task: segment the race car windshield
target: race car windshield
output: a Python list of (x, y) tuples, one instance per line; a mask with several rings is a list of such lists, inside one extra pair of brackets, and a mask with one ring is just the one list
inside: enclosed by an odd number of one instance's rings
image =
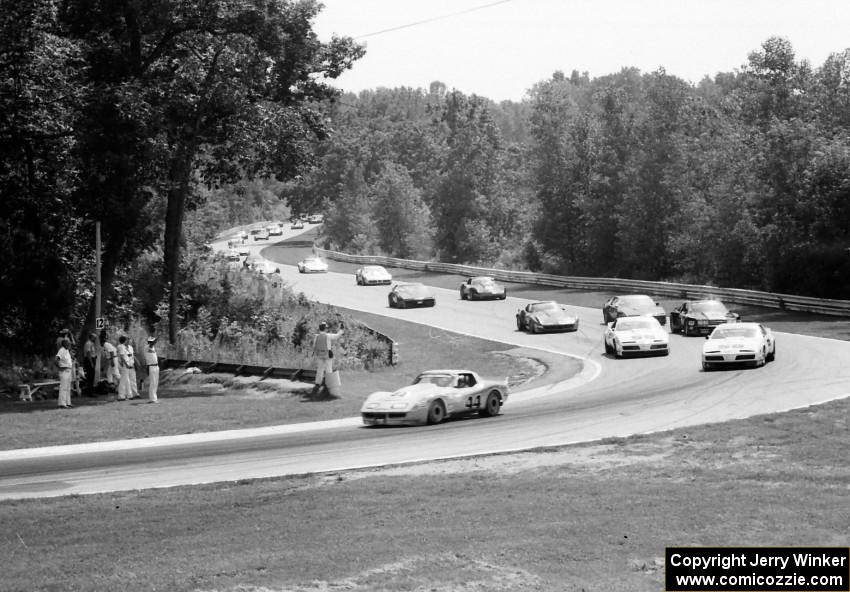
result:
[(759, 336), (757, 328), (743, 327), (723, 327), (717, 329), (712, 333), (711, 338), (714, 339), (741, 338), (756, 338)]
[(708, 313), (712, 313), (727, 314), (727, 308), (720, 302), (714, 302), (696, 302), (691, 305), (691, 310), (695, 312)]
[(373, 274), (380, 274), (384, 273), (385, 270), (381, 267), (369, 266), (370, 267), (365, 267), (363, 270), (364, 273)]
[(398, 291), (404, 295), (414, 298), (426, 298), (431, 296), (428, 290), (424, 285), (407, 285), (398, 287)]
[(622, 318), (616, 322), (616, 331), (652, 330), (656, 325), (650, 319)]
[(442, 387), (449, 387), (452, 383), (452, 376), (444, 374), (422, 374), (417, 377), (413, 384), (426, 383), (430, 383)]
[(493, 278), (478, 278), (474, 279), (472, 283), (475, 284), (487, 287), (491, 287), (495, 285), (495, 282)]
[(554, 302), (548, 302), (544, 303), (538, 303), (532, 305), (530, 311), (533, 312), (549, 312), (556, 311), (560, 308), (558, 304)]

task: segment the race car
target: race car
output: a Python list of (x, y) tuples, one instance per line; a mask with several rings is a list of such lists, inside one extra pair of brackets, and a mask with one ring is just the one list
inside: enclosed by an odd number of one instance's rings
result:
[(241, 257), (239, 252), (238, 251), (234, 249), (230, 249), (227, 253), (226, 257), (228, 261), (240, 261)]
[(406, 308), (412, 306), (420, 306), (431, 307), (435, 306), (435, 296), (428, 287), (421, 283), (397, 283), (392, 288), (388, 296), (388, 303), (390, 308)]
[(506, 297), (506, 288), (500, 284), (496, 282), (494, 278), (487, 276), (478, 276), (469, 278), (460, 287), (460, 296), (461, 300), (496, 299), (500, 299), (504, 300)]
[(622, 296), (615, 296), (606, 301), (603, 307), (603, 312), (604, 322), (607, 324), (619, 317), (645, 315), (650, 315), (656, 318), (663, 327), (666, 323), (666, 312), (659, 304), (646, 295), (626, 295)]
[(716, 367), (727, 365), (740, 365), (745, 364), (757, 367), (765, 365), (769, 361), (774, 361), (776, 353), (776, 345), (775, 338), (771, 330), (758, 323), (752, 322), (740, 322), (719, 325), (708, 335), (703, 345), (702, 360), (703, 370), (708, 371)]
[(517, 329), (521, 331), (528, 331), (532, 333), (538, 333), (558, 331), (577, 331), (579, 326), (579, 320), (577, 316), (568, 312), (565, 306), (554, 301), (541, 301), (527, 304), (524, 308), (518, 310), (516, 314)]
[(239, 255), (241, 256), (245, 256), (246, 257), (250, 255), (250, 248), (246, 245), (239, 245), (236, 249)]
[(290, 228), (294, 230), (297, 229), (303, 229), (304, 227), (304, 223), (301, 219), (296, 219), (291, 222)]
[(297, 266), (300, 273), (324, 273), (328, 271), (328, 265), (324, 260), (317, 256), (309, 256), (298, 262)]
[(265, 228), (260, 228), (253, 236), (253, 241), (264, 240), (269, 240), (269, 231)]
[(357, 269), (355, 273), (356, 281), (357, 285), (388, 285), (392, 283), (392, 276), (384, 267), (377, 265), (367, 265)]
[(244, 241), (248, 239), (249, 235), (248, 231), (243, 229), (243, 230), (240, 231), (239, 236), (242, 241)]
[(276, 223), (266, 226), (266, 230), (269, 236), (278, 236), (283, 234), (283, 230), (280, 224)]
[(474, 414), (486, 417), (497, 416), (508, 397), (507, 381), (498, 381), (481, 378), (477, 373), (469, 370), (448, 369), (444, 370), (430, 370), (420, 373), (412, 384), (392, 392), (376, 392), (369, 395), (361, 407), (362, 422), (367, 426), (386, 425), (400, 425), (437, 424), (450, 417)]
[(669, 313), (671, 333), (681, 331), (684, 336), (709, 333), (717, 326), (729, 322), (736, 322), (740, 320), (740, 314), (728, 310), (720, 300), (706, 300), (686, 301)]
[(669, 354), (669, 335), (656, 318), (646, 315), (644, 316), (631, 316), (619, 317), (607, 324), (604, 334), (604, 342), (605, 352), (620, 358), (631, 355), (660, 355), (665, 356)]
[(280, 269), (278, 264), (274, 262), (267, 259), (263, 259), (262, 261), (256, 263), (253, 268), (254, 271), (262, 275), (269, 275), (275, 273), (279, 273)]
[(309, 224), (321, 224), (323, 221), (323, 215), (321, 214), (313, 214), (309, 216), (307, 220)]

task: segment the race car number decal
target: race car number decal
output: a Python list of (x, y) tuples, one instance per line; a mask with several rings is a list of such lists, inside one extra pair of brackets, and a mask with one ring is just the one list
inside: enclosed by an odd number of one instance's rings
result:
[(480, 399), (481, 399), (480, 395), (476, 395), (475, 397), (470, 396), (467, 400), (466, 407), (471, 409), (472, 407), (476, 408), (480, 407)]

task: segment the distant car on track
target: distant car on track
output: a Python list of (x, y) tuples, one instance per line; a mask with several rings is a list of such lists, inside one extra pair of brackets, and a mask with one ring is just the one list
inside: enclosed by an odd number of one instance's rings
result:
[(297, 266), (300, 273), (324, 273), (328, 271), (328, 264), (318, 256), (309, 256), (298, 262)]
[(237, 250), (233, 249), (229, 249), (227, 253), (226, 257), (228, 261), (240, 261), (241, 257), (240, 253)]
[(269, 233), (266, 228), (261, 228), (258, 232), (253, 235), (253, 240), (255, 241), (264, 240), (268, 240), (269, 238)]
[(607, 324), (619, 317), (631, 316), (650, 315), (656, 318), (663, 327), (667, 321), (667, 316), (665, 310), (660, 305), (647, 295), (624, 295), (611, 297), (603, 306), (603, 312), (604, 322)]
[(489, 276), (478, 276), (468, 278), (460, 287), (460, 296), (461, 300), (500, 299), (504, 300), (507, 294), (506, 289), (503, 285), (499, 284), (495, 279)]
[(422, 373), (410, 385), (391, 392), (376, 392), (369, 395), (361, 407), (361, 415), (364, 424), (369, 426), (388, 425), (438, 424), (450, 417), (474, 414), (486, 417), (497, 416), (508, 397), (508, 381), (498, 381), (481, 378), (477, 373), (469, 370), (450, 369), (446, 370), (429, 370)]
[(276, 223), (271, 225), (267, 226), (266, 230), (269, 236), (277, 236), (282, 235), (283, 231), (281, 225)]
[(241, 230), (239, 234), (239, 238), (243, 241), (247, 240), (249, 238), (249, 234), (248, 231), (245, 230)]
[(375, 265), (366, 265), (356, 270), (355, 275), (357, 285), (367, 286), (370, 285), (388, 285), (392, 283), (392, 276), (383, 266)]
[(309, 224), (321, 224), (323, 221), (323, 215), (321, 214), (313, 214), (309, 216), (307, 220)]
[(433, 293), (428, 287), (421, 283), (397, 283), (392, 288), (388, 296), (388, 303), (390, 308), (405, 308), (417, 306), (431, 307), (435, 306), (436, 299)]
[(240, 256), (244, 256), (246, 257), (250, 255), (250, 248), (246, 245), (239, 245), (236, 249)]
[(521, 331), (527, 331), (532, 333), (577, 331), (579, 326), (579, 320), (577, 316), (569, 312), (564, 305), (553, 301), (531, 302), (517, 311), (516, 316), (517, 329)]
[(289, 227), (293, 230), (300, 229), (304, 229), (304, 223), (303, 221), (299, 219), (294, 219)]
[(686, 301), (671, 311), (669, 315), (671, 332), (677, 332), (681, 331), (684, 336), (709, 333), (717, 326), (729, 322), (736, 322), (740, 320), (740, 314), (730, 311), (720, 300), (709, 299), (701, 300)]
[(604, 345), (606, 353), (615, 355), (620, 358), (632, 355), (661, 355), (665, 356), (669, 354), (669, 335), (656, 318), (646, 315), (644, 316), (631, 316), (619, 317), (608, 323), (604, 332)]
[(702, 360), (702, 366), (705, 371), (721, 366), (742, 365), (762, 366), (775, 359), (776, 351), (776, 343), (773, 331), (756, 322), (741, 322), (718, 325), (707, 337), (703, 345)]

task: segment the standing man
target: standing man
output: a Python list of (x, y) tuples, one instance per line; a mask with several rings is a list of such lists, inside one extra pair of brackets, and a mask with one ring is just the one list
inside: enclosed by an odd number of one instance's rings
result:
[(117, 399), (121, 401), (131, 398), (130, 381), (129, 369), (132, 363), (127, 345), (127, 336), (122, 334), (119, 338), (119, 344), (116, 349), (119, 367), (119, 375)]
[(95, 334), (90, 332), (83, 348), (83, 366), (85, 374), (85, 394), (88, 396), (94, 396), (95, 376), (97, 352), (95, 342)]
[(106, 379), (109, 391), (114, 392), (118, 383), (120, 374), (118, 364), (117, 349), (107, 338), (106, 330), (101, 330), (100, 337), (100, 341), (103, 351), (105, 364), (101, 364), (105, 369)]
[(136, 367), (137, 361), (135, 355), (134, 348), (131, 341), (128, 339), (127, 343), (128, 355), (130, 365), (128, 369), (129, 381), (129, 399), (135, 399), (140, 397), (139, 393), (137, 372), (136, 371)]
[(148, 393), (149, 403), (154, 403), (158, 402), (157, 393), (159, 378), (159, 370), (157, 353), (155, 349), (156, 337), (150, 336), (147, 340), (147, 345), (144, 352), (144, 357), (148, 372)]
[(319, 323), (319, 333), (315, 336), (313, 344), (313, 355), (316, 359), (316, 375), (314, 388), (310, 395), (311, 398), (315, 397), (323, 387), (326, 375), (330, 375), (333, 371), (333, 343), (343, 334), (344, 324), (340, 321), (340, 330), (336, 333), (327, 333), (328, 326), (326, 322)]
[(60, 347), (55, 357), (55, 361), (58, 368), (59, 378), (59, 382), (58, 407), (67, 409), (73, 407), (71, 403), (71, 376), (73, 363), (70, 352), (70, 348), (71, 344), (69, 339), (62, 339), (60, 342)]

